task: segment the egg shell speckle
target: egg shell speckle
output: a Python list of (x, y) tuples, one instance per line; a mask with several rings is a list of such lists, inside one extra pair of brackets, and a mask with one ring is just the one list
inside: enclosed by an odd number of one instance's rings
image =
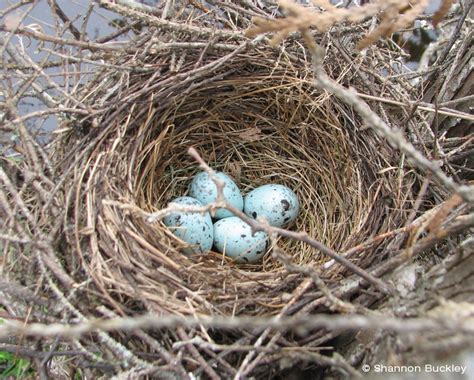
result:
[(265, 217), (271, 226), (280, 227), (286, 227), (292, 224), (297, 218), (299, 210), (299, 203), (297, 195), (289, 188), (283, 185), (277, 184), (268, 184), (259, 187), (248, 193), (244, 200), (244, 211), (249, 217), (256, 218), (260, 216)]
[[(211, 217), (209, 213), (175, 212), (163, 217), (163, 222), (172, 232), (176, 236), (192, 246), (184, 249), (183, 251), (188, 254), (196, 253), (199, 254), (203, 254), (209, 252), (212, 247), (214, 236), (214, 231)], [(190, 206), (196, 206), (201, 207), (203, 206), (201, 202), (191, 197), (179, 197), (171, 202), (179, 205)]]
[[(202, 204), (206, 205), (215, 201), (217, 196), (217, 187), (207, 172), (201, 172), (194, 176), (189, 188), (189, 195), (194, 198), (198, 199)], [(222, 172), (216, 172), (217, 177), (225, 183), (223, 191), (224, 197), (230, 204), (241, 211), (243, 210), (244, 200), (243, 202), (243, 197), (238, 187), (235, 183), (229, 176)], [(234, 215), (230, 211), (221, 208), (216, 210), (215, 215), (215, 219), (220, 219), (229, 217)]]
[(238, 217), (229, 217), (217, 221), (214, 225), (214, 246), (216, 250), (231, 258), (238, 263), (254, 263), (261, 259), (267, 250), (269, 238), (265, 232), (259, 231), (253, 234), (250, 226)]

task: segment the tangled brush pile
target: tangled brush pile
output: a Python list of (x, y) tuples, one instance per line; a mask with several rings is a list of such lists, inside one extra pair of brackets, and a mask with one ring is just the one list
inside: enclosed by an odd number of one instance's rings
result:
[[(91, 369), (97, 360), (102, 373), (163, 378), (276, 377), (302, 364), (312, 375), (323, 368), (356, 376), (364, 354), (356, 358), (338, 348), (336, 339), (355, 341), (341, 332), (387, 325), (389, 330), (403, 330), (384, 308), (400, 294), (397, 271), (419, 255), (472, 226), (472, 187), (455, 182), (416, 148), (428, 149), (433, 133), (426, 120), (434, 110), (410, 108), (416, 88), (402, 76), (390, 74), (395, 53), (383, 43), (360, 56), (353, 48), (366, 46), (412, 21), (427, 2), (381, 1), (351, 10), (335, 8), (324, 0), (313, 3), (327, 10), (323, 14), (286, 1), (280, 3), (288, 18), (269, 19), (278, 10), (272, 1), (266, 4), (189, 1), (182, 7), (158, 9), (122, 1), (99, 1), (100, 5), (120, 14), (143, 29), (133, 42), (119, 46), (87, 42), (99, 67), (93, 79), (78, 87), (60, 114), (65, 116), (50, 154), (38, 154), (38, 147), (25, 137), (26, 160), (21, 164), (7, 164), (16, 181), (3, 177), (9, 195), (3, 197), (4, 217), (19, 240), (6, 239), (9, 272), (26, 286), (37, 285), (31, 313), (40, 322), (78, 323), (28, 333), (73, 337), (70, 343), (78, 352), (77, 366)], [(278, 230), (256, 220), (252, 227), (270, 232), (273, 247), (259, 264), (236, 264), (215, 253), (197, 256), (183, 255), (183, 245), (161, 222), (170, 200), (185, 193), (193, 174), (208, 167), (230, 173), (244, 191), (271, 181), (289, 186), (299, 195), (302, 212), (292, 230)], [(367, 18), (383, 13), (381, 24), (360, 42), (360, 35), (368, 30)], [(352, 22), (325, 34), (309, 32), (314, 25), (320, 32), (345, 21)], [(277, 31), (272, 47), (261, 33)], [(40, 32), (20, 28), (16, 32), (39, 38)], [(255, 15), (255, 27), (244, 32)], [(440, 327), (432, 321), (424, 325), (431, 329)], [(382, 67), (390, 71), (388, 77), (380, 73)], [(16, 331), (14, 322), (5, 331)], [(289, 34), (298, 30), (304, 38)], [(336, 314), (319, 319), (319, 314)]]

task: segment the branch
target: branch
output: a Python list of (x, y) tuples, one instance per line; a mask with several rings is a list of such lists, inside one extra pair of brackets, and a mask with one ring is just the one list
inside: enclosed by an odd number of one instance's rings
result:
[(384, 315), (377, 316), (347, 315), (334, 315), (322, 314), (300, 317), (285, 317), (279, 318), (257, 317), (183, 316), (173, 315), (161, 316), (149, 314), (136, 317), (115, 318), (102, 320), (90, 320), (73, 325), (56, 323), (46, 324), (36, 323), (26, 324), (22, 322), (6, 320), (0, 326), (0, 339), (10, 336), (59, 337), (73, 339), (89, 333), (120, 331), (133, 331), (139, 329), (174, 329), (178, 327), (195, 328), (206, 327), (226, 330), (243, 329), (270, 328), (282, 331), (293, 331), (303, 335), (310, 330), (319, 329), (335, 330), (341, 332), (382, 329), (393, 332), (410, 333), (425, 331), (443, 331), (457, 333), (474, 334), (474, 325), (471, 320), (474, 316), (474, 310), (467, 310), (463, 309), (463, 313), (453, 315), (448, 319), (444, 318), (440, 319), (431, 318), (400, 319)]

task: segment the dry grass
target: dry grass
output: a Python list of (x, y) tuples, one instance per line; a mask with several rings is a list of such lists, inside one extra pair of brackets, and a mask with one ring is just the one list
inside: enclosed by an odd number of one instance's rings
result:
[[(136, 186), (136, 198), (141, 208), (153, 210), (150, 206), (163, 207), (176, 196), (185, 194), (191, 178), (199, 169), (187, 152), (188, 146), (194, 146), (212, 167), (230, 174), (236, 179), (244, 193), (263, 184), (273, 182), (285, 184), (296, 191), (302, 203), (302, 213), (295, 229), (303, 229), (320, 241), (339, 250), (347, 244), (347, 238), (354, 233), (354, 219), (358, 216), (350, 211), (365, 205), (358, 205), (358, 194), (367, 193), (369, 189), (360, 189), (357, 185), (353, 159), (358, 153), (351, 151), (349, 140), (350, 136), (340, 128), (339, 123), (323, 104), (305, 99), (304, 85), (287, 74), (276, 87), (273, 79), (255, 76), (223, 81), (218, 86), (233, 88), (232, 92), (218, 92), (208, 95), (206, 89), (184, 99), (171, 118), (152, 123), (160, 130), (165, 126), (169, 126), (168, 132), (157, 137), (150, 126), (143, 126), (151, 133), (138, 159), (143, 164)], [(287, 249), (294, 254), (296, 262), (314, 261), (317, 252), (301, 243), (288, 242)], [(212, 102), (203, 110), (195, 107), (197, 100), (212, 96)], [(268, 257), (267, 265), (275, 261)]]
[[(287, 275), (283, 264), (269, 253), (262, 264), (238, 266), (216, 254), (199, 258), (183, 256), (179, 251), (180, 244), (160, 222), (151, 226), (144, 222), (141, 213), (124, 214), (123, 207), (153, 212), (163, 207), (176, 196), (185, 194), (191, 178), (200, 169), (187, 153), (189, 146), (195, 147), (209, 165), (234, 176), (244, 192), (265, 183), (274, 182), (285, 184), (296, 191), (301, 201), (302, 211), (294, 229), (306, 231), (310, 236), (337, 251), (343, 252), (372, 234), (397, 227), (403, 218), (406, 189), (395, 190), (397, 197), (388, 213), (382, 196), (393, 191), (393, 183), (409, 187), (414, 179), (398, 177), (397, 170), (384, 170), (394, 165), (388, 149), (382, 147), (373, 133), (344, 127), (353, 123), (340, 113), (340, 104), (312, 88), (310, 72), (297, 56), (284, 53), (278, 57), (279, 66), (274, 67), (274, 52), (261, 48), (259, 52), (242, 54), (227, 62), (220, 72), (230, 72), (220, 80), (218, 73), (210, 74), (212, 84), (205, 83), (181, 97), (187, 88), (186, 84), (173, 87), (174, 99), (164, 106), (151, 100), (156, 93), (145, 94), (142, 101), (147, 107), (120, 114), (117, 124), (122, 129), (109, 131), (107, 139), (102, 137), (94, 151), (84, 163), (85, 198), (75, 207), (86, 211), (86, 219), (94, 239), (87, 238), (92, 256), (87, 256), (82, 248), (77, 250), (78, 261), (85, 263), (90, 276), (108, 299), (112, 283), (117, 294), (134, 299), (139, 294), (145, 308), (154, 312), (264, 315), (278, 313), (283, 306), (281, 292), (290, 294), (299, 281), (296, 275)], [(281, 247), (296, 264), (307, 264), (314, 268), (328, 259), (307, 243), (281, 238)], [(130, 87), (143, 83), (142, 75), (130, 80)]]

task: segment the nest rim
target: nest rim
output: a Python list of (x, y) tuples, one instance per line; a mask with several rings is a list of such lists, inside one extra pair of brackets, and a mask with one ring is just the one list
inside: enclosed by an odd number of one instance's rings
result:
[[(100, 148), (86, 161), (92, 170), (84, 166), (88, 183), (101, 183), (101, 191), (88, 185), (92, 213), (101, 220), (92, 257), (84, 259), (84, 252), (76, 252), (79, 262), (89, 261), (86, 268), (109, 303), (108, 284), (113, 284), (116, 294), (121, 300), (141, 294), (139, 298), (143, 308), (153, 311), (183, 314), (202, 313), (263, 315), (277, 313), (298, 282), (299, 275), (287, 273), (284, 264), (268, 253), (260, 264), (236, 264), (215, 253), (199, 257), (182, 255), (178, 241), (164, 225), (157, 223), (150, 225), (144, 216), (163, 207), (175, 196), (186, 195), (186, 186), (199, 167), (186, 152), (191, 145), (203, 154), (204, 159), (214, 168), (235, 176), (234, 160), (247, 157), (241, 161), (243, 191), (266, 183), (276, 170), (286, 180), (276, 181), (295, 190), (299, 196), (303, 212), (294, 226), (295, 230), (303, 229), (311, 236), (341, 252), (358, 243), (374, 232), (374, 223), (380, 220), (382, 198), (394, 174), (388, 169), (392, 151), (388, 149), (369, 149), (368, 140), (377, 141), (378, 137), (369, 131), (362, 133), (349, 128), (357, 121), (348, 120), (342, 104), (314, 89), (305, 57), (280, 52), (275, 66), (275, 50), (261, 48), (234, 56), (210, 84), (207, 79), (191, 90), (177, 84), (174, 101), (165, 102), (158, 108), (151, 100), (148, 107), (133, 107), (115, 115), (115, 124), (123, 127), (111, 132)], [(302, 251), (293, 257), (295, 264), (318, 267), (327, 259), (303, 242), (279, 239), (283, 252)], [(403, 209), (401, 202), (377, 229), (395, 228)], [(258, 298), (262, 292), (267, 292), (256, 308), (247, 302), (232, 304), (226, 290), (233, 286), (233, 298)], [(231, 147), (228, 154), (219, 159), (206, 154), (206, 147)], [(162, 169), (180, 160), (182, 164), (171, 175)], [(188, 305), (183, 297), (197, 291), (201, 294)], [(330, 206), (337, 209), (338, 217), (334, 220), (335, 211), (324, 207), (327, 194), (331, 199)], [(301, 172), (310, 172), (295, 181), (294, 165)], [(341, 277), (340, 270), (326, 274), (330, 280)], [(108, 199), (101, 208), (96, 195), (92, 191)], [(277, 158), (286, 153), (291, 165)], [(315, 214), (313, 203), (318, 203), (322, 212)], [(256, 144), (265, 152), (261, 155), (251, 144)], [(133, 270), (132, 280), (125, 274), (125, 270)], [(125, 224), (130, 231), (124, 232), (120, 224)], [(234, 146), (244, 146), (245, 150), (239, 152)], [(238, 106), (242, 112), (231, 113)], [(152, 93), (149, 98), (156, 101), (156, 95)], [(315, 185), (314, 177), (319, 177), (319, 184)]]

